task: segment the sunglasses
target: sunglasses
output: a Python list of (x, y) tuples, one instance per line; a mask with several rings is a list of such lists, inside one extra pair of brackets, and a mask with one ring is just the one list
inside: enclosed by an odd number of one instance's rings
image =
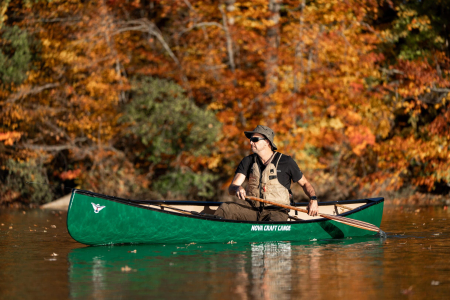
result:
[(261, 140), (265, 140), (267, 138), (259, 137), (251, 137), (250, 140), (251, 142), (255, 143)]

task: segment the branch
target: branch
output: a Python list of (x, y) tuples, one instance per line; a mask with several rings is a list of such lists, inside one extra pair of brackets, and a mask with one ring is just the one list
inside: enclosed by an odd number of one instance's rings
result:
[(137, 31), (146, 32), (156, 37), (162, 45), (169, 55), (178, 66), (180, 66), (180, 63), (178, 59), (174, 54), (162, 36), (158, 28), (153, 23), (146, 19), (140, 19), (138, 20), (129, 21), (124, 23), (126, 26), (131, 25), (131, 27), (126, 27), (119, 29), (112, 33), (112, 35), (116, 35), (123, 32), (130, 31)]
[(232, 41), (230, 33), (227, 25), (226, 16), (222, 6), (220, 4), (219, 6), (219, 10), (221, 11), (223, 22), (223, 29), (225, 32), (227, 44), (227, 50), (230, 66), (234, 75), (235, 72), (234, 54), (233, 52)]
[[(303, 13), (305, 5), (305, 0), (303, 0), (299, 7), (301, 8), (302, 13), (300, 17), (299, 32), (299, 41), (295, 47), (294, 67), (293, 78), (294, 84), (294, 88), (293, 86), (294, 93), (298, 93), (300, 91), (300, 87), (302, 84), (304, 68), (303, 67), (303, 31), (304, 15)], [(300, 76), (299, 80), (297, 80), (297, 61), (300, 61)], [(295, 127), (295, 123), (294, 121), (294, 125)], [(295, 114), (295, 109), (294, 112)]]
[(419, 97), (417, 98), (421, 101), (428, 104), (437, 104), (442, 102), (442, 101), (447, 95), (450, 91), (450, 90), (446, 89), (435, 88), (431, 88), (429, 93), (426, 93)]
[(45, 124), (55, 131), (61, 134), (68, 140), (70, 140), (70, 138), (67, 133), (68, 132), (66, 132), (59, 127), (52, 123), (46, 120), (45, 119), (44, 124)]
[(151, 35), (155, 36), (169, 55), (175, 63), (181, 72), (181, 77), (183, 81), (188, 92), (190, 98), (194, 98), (193, 97), (192, 89), (188, 80), (184, 73), (183, 69), (180, 62), (164, 39), (161, 33), (157, 27), (150, 20), (143, 18), (141, 19), (118, 23), (127, 26), (119, 29), (112, 33), (113, 36), (127, 31), (135, 31), (146, 32)]
[(61, 18), (43, 19), (37, 19), (32, 22), (35, 23), (49, 23), (66, 22), (78, 22), (82, 20), (83, 19), (79, 17), (75, 18), (68, 17), (66, 18)]
[[(419, 95), (421, 96), (415, 97), (411, 96), (403, 98), (401, 101), (414, 100), (419, 100), (422, 102), (429, 104), (436, 104), (441, 103), (443, 99), (447, 96), (448, 93), (450, 93), (450, 89), (443, 88), (439, 88), (431, 87), (429, 92)], [(397, 94), (398, 93), (394, 90), (384, 85), (383, 89), (393, 94)]]
[(98, 158), (95, 152), (94, 154), (93, 152), (100, 149), (105, 150), (113, 152), (120, 157), (124, 157), (124, 153), (123, 152), (118, 150), (112, 146), (106, 146), (98, 147), (96, 144), (95, 146), (79, 148), (76, 148), (77, 152), (74, 152), (74, 158), (78, 160), (81, 160), (87, 157), (89, 157), (95, 160)]
[(39, 150), (51, 152), (58, 152), (64, 150), (76, 148), (79, 148), (74, 144), (77, 142), (82, 142), (88, 140), (87, 138), (75, 138), (72, 143), (63, 145), (55, 145), (51, 146), (47, 145), (37, 145), (33, 144), (25, 143), (22, 144), (22, 148), (24, 148), (34, 150)]
[(194, 25), (181, 31), (180, 35), (182, 35), (194, 29), (194, 28), (203, 27), (212, 26), (216, 26), (220, 28), (220, 29), (224, 29), (222, 25), (220, 23), (214, 22), (202, 22), (200, 23), (194, 24)]
[(192, 6), (190, 2), (187, 0), (183, 0), (186, 5), (187, 5), (189, 9), (195, 12), (195, 10)]
[(385, 73), (390, 76), (395, 75), (393, 74), (397, 74), (404, 75), (405, 73), (397, 69), (390, 69), (384, 68), (380, 68), (380, 72), (381, 71)]
[(59, 83), (49, 83), (42, 86), (40, 86), (30, 89), (30, 87), (29, 86), (25, 86), (22, 88), (16, 93), (10, 96), (6, 101), (6, 103), (13, 103), (18, 100), (29, 95), (32, 95), (37, 94), (43, 91), (43, 90), (50, 89), (56, 87), (60, 85)]
[(438, 93), (449, 93), (450, 91), (450, 89), (442, 88), (431, 88), (430, 91)]

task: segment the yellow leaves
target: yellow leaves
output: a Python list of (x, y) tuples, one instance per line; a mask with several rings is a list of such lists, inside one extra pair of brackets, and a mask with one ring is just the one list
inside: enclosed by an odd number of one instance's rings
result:
[(404, 18), (408, 18), (413, 17), (417, 15), (417, 12), (415, 10), (406, 8), (404, 5), (400, 5), (395, 9), (397, 10), (400, 17)]
[(8, 0), (4, 1), (2, 1), (2, 4), (0, 6), (0, 29), (2, 28), (3, 24), (8, 18), (9, 17), (5, 15), (8, 8), (9, 2)]
[(319, 165), (318, 159), (316, 157), (312, 156), (305, 150), (298, 150), (294, 152), (295, 156), (295, 159), (297, 163), (301, 166), (302, 170), (311, 170), (318, 169)]
[(295, 127), (297, 128), (292, 129), (292, 135), (295, 136), (302, 136), (306, 130), (304, 129), (306, 128), (299, 127)]
[(388, 136), (391, 129), (391, 126), (389, 120), (385, 119), (381, 119), (379, 125), (377, 129), (377, 135), (378, 133), (381, 137), (385, 138)]
[[(28, 107), (9, 106), (2, 123), (10, 133), (26, 132), (32, 140), (44, 140), (52, 146), (82, 137), (83, 142), (76, 143), (80, 153), (98, 142), (105, 146), (120, 143), (116, 135), (121, 129), (117, 123), (119, 94), (127, 89), (127, 81), (119, 74), (162, 77), (180, 81), (181, 75), (186, 77), (184, 85), (197, 103), (214, 111), (223, 125), (223, 138), (212, 157), (194, 158), (191, 153), (183, 153), (183, 161), (193, 162), (195, 171), (205, 168), (219, 172), (233, 174), (233, 161), (237, 164), (243, 151), (248, 151), (248, 140), (244, 139), (242, 131), (254, 127), (260, 122), (270, 125), (277, 133), (276, 142), (282, 152), (293, 156), (306, 172), (322, 168), (332, 169), (337, 165), (347, 181), (352, 181), (363, 160), (368, 164), (367, 173), (374, 165), (385, 176), (404, 176), (391, 170), (406, 170), (411, 158), (419, 160), (449, 160), (446, 116), (429, 129), (431, 138), (425, 143), (405, 137), (394, 139), (389, 134), (396, 135), (393, 112), (396, 108), (420, 116), (417, 102), (404, 101), (403, 107), (399, 99), (418, 97), (433, 83), (437, 88), (447, 88), (448, 69), (445, 53), (437, 53), (436, 59), (442, 70), (442, 77), (426, 76), (437, 68), (433, 61), (431, 65), (416, 63), (405, 64), (393, 77), (399, 77), (398, 83), (389, 82), (384, 86), (380, 83), (394, 70), (387, 67), (388, 72), (380, 72), (379, 64), (384, 58), (375, 51), (381, 40), (399, 38), (394, 31), (366, 27), (378, 6), (372, 1), (356, 1), (325, 0), (307, 1), (305, 9), (298, 9), (299, 1), (283, 2), (275, 70), (275, 91), (267, 91), (266, 70), (268, 53), (266, 30), (275, 24), (267, 0), (227, 2), (224, 8), (228, 20), (232, 47), (228, 48), (226, 34), (220, 26), (207, 26), (176, 35), (195, 24), (214, 22), (222, 24), (222, 16), (216, 2), (192, 1), (163, 1), (155, 10), (156, 19), (148, 19), (162, 28), (158, 28), (181, 64), (177, 68), (157, 39), (150, 34), (131, 31), (112, 36), (112, 32), (124, 28), (129, 19), (122, 19), (127, 7), (118, 8), (105, 2), (79, 2), (77, 15), (83, 19), (75, 25), (62, 22), (38, 23), (37, 37), (42, 45), (42, 64), (31, 70), (24, 86), (37, 86), (41, 83), (61, 80), (61, 87), (26, 99)], [(398, 9), (402, 18), (409, 18), (409, 30), (427, 28), (430, 23), (429, 17), (419, 17), (413, 10)], [(33, 13), (43, 19), (67, 14), (68, 9), (45, 3)], [(65, 132), (59, 134), (40, 124), (46, 130), (31, 134), (20, 127), (25, 123), (49, 121)], [(1, 133), (0, 142), (11, 145), (20, 139), (19, 135)], [(139, 161), (140, 165), (130, 166), (130, 178), (138, 178), (131, 169), (147, 172), (148, 164)], [(79, 178), (74, 170), (60, 174), (67, 179)], [(111, 176), (123, 170), (116, 164), (109, 168)], [(450, 94), (434, 108), (442, 110), (450, 98)], [(389, 140), (375, 144), (375, 134)], [(231, 48), (235, 64), (232, 72), (229, 54)], [(403, 181), (394, 179), (390, 184), (397, 187)], [(409, 34), (406, 24), (402, 24), (402, 34)], [(133, 7), (141, 7), (137, 0), (129, 3)], [(131, 93), (123, 103), (134, 101)], [(167, 23), (156, 20), (165, 15)], [(32, 113), (33, 106), (42, 107)], [(229, 12), (226, 5), (235, 8)], [(445, 168), (444, 163), (435, 168)], [(378, 158), (370, 157), (375, 152)]]
[(217, 168), (220, 164), (222, 162), (223, 156), (221, 155), (214, 155), (208, 160), (207, 165), (209, 170), (213, 170)]
[(88, 92), (91, 97), (95, 97), (102, 96), (102, 98), (109, 95), (108, 91), (113, 93), (114, 94), (114, 98), (116, 98), (117, 92), (116, 90), (110, 90), (111, 88), (110, 83), (109, 85), (108, 80), (103, 80), (100, 78), (93, 77), (95, 78), (90, 78), (85, 86), (86, 91)]
[(224, 107), (223, 103), (216, 101), (213, 102), (208, 105), (208, 109), (211, 110), (220, 110), (224, 108)]
[(448, 175), (449, 165), (449, 154), (448, 141), (438, 137), (432, 137), (431, 141), (424, 141), (410, 136), (405, 138), (395, 137), (388, 141), (384, 142), (377, 146), (378, 157), (379, 163), (378, 167), (385, 172), (390, 172), (389, 175), (394, 180), (389, 185), (394, 189), (400, 188), (403, 181), (397, 182), (395, 178), (399, 176), (406, 178), (411, 175), (405, 170), (412, 169), (413, 171), (412, 184), (417, 185), (422, 185), (426, 186), (430, 189), (434, 187), (434, 182), (444, 179), (448, 182), (450, 178), (446, 179), (439, 177)]
[(319, 126), (317, 127), (313, 126), (309, 127), (310, 130), (313, 129), (311, 132), (318, 133), (318, 129), (319, 130), (322, 128), (331, 128), (335, 130), (338, 130), (344, 128), (344, 124), (342, 122), (339, 118), (333, 118), (327, 119), (329, 118), (324, 118), (319, 121)]
[(344, 119), (346, 122), (347, 123), (353, 125), (359, 124), (362, 120), (362, 119), (361, 115), (353, 111), (349, 110), (347, 110)]
[(408, 24), (407, 28), (410, 32), (411, 31), (415, 29), (419, 29), (421, 31), (432, 28), (431, 27), (430, 25), (431, 23), (428, 17), (429, 16), (420, 16), (422, 17), (417, 17), (412, 20), (410, 24)]
[(46, 47), (49, 47), (52, 43), (53, 41), (49, 39), (45, 38), (42, 38), (41, 40), (41, 44)]
[(59, 59), (62, 61), (60, 62), (71, 63), (77, 60), (77, 56), (75, 52), (69, 51), (64, 50), (59, 53)]
[(243, 21), (242, 20), (242, 25), (245, 27), (249, 28), (262, 30), (266, 29), (267, 25), (260, 21), (250, 20), (251, 19), (247, 19)]
[(435, 36), (434, 43), (439, 44), (443, 44), (445, 42), (444, 38), (440, 37), (442, 36), (437, 36), (436, 38)]
[(330, 127), (337, 130), (344, 128), (344, 125), (339, 118), (333, 118), (329, 120), (329, 127)]

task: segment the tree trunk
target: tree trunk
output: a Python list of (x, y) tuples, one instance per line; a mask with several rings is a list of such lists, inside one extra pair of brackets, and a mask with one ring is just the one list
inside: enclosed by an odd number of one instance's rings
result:
[[(268, 27), (266, 33), (266, 45), (267, 43), (266, 60), (265, 79), (266, 95), (268, 96), (269, 100), (268, 104), (263, 114), (266, 117), (268, 117), (271, 109), (274, 104), (270, 96), (277, 90), (277, 85), (278, 53), (278, 49), (280, 38), (279, 22), (280, 18), (280, 6), (281, 0), (269, 0), (269, 13), (270, 11), (269, 21), (271, 21), (271, 26)], [(274, 121), (272, 119), (272, 124)], [(267, 121), (271, 122), (270, 120)]]

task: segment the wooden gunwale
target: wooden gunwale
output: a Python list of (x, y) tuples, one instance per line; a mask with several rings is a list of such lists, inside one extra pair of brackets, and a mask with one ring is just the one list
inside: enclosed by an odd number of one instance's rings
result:
[[(324, 218), (312, 219), (308, 220), (288, 221), (273, 222), (261, 221), (242, 221), (222, 219), (194, 214), (190, 215), (141, 205), (144, 204), (159, 204), (182, 205), (205, 206), (219, 206), (222, 202), (193, 201), (185, 200), (135, 200), (127, 199), (106, 195), (84, 190), (74, 189), (72, 193), (77, 193), (92, 197), (105, 199), (127, 205), (162, 213), (188, 218), (193, 218), (219, 222), (235, 223), (258, 224), (299, 224), (323, 222), (329, 219)], [(384, 202), (384, 197), (377, 197), (375, 198), (370, 198), (351, 200), (344, 200), (325, 202), (318, 202), (319, 206), (331, 206), (335, 204), (352, 204), (367, 203), (350, 211), (348, 211), (338, 215), (340, 216), (348, 216), (368, 208), (379, 203)], [(307, 202), (297, 202), (294, 206), (305, 206)]]

